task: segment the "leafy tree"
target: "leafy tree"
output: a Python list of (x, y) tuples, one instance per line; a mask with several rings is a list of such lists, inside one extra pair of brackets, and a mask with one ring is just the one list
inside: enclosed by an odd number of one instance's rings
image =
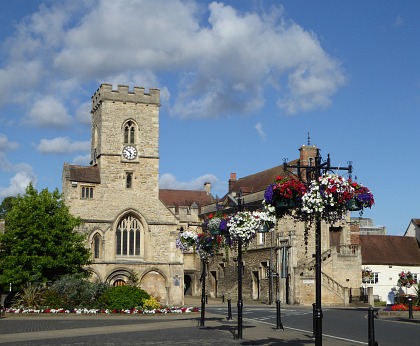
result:
[(4, 287), (10, 283), (15, 289), (19, 289), (26, 283), (43, 283), (54, 280), (63, 275), (84, 272), (83, 266), (89, 264), (90, 252), (85, 246), (85, 236), (75, 231), (75, 228), (81, 224), (81, 220), (71, 215), (57, 189), (51, 193), (46, 188), (39, 193), (31, 183), (27, 188), (24, 196), (19, 196), (14, 200), (12, 209), (6, 214), (4, 234), (0, 234), (0, 284)]
[(16, 197), (10, 196), (9, 197), (5, 197), (0, 205), (0, 219), (4, 219), (7, 213), (11, 210), (13, 206), (13, 202), (15, 201)]

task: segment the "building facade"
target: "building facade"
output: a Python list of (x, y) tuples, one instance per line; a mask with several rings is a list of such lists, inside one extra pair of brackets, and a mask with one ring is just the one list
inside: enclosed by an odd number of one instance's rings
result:
[(399, 273), (410, 271), (417, 282), (420, 280), (420, 251), (419, 244), (414, 236), (395, 236), (373, 235), (360, 235), (360, 241), (362, 248), (362, 262), (363, 268), (369, 268), (372, 272), (372, 278), (362, 285), (366, 288), (372, 287), (376, 300), (385, 301), (389, 304), (393, 304), (395, 296), (401, 296), (409, 294), (413, 295), (417, 295), (416, 289), (417, 285), (409, 287), (402, 287), (398, 286)]
[[(315, 226), (306, 231), (303, 222), (297, 222), (290, 216), (278, 218), (276, 227), (272, 233), (258, 234), (243, 255), (243, 297), (250, 299), (258, 299), (269, 303), (277, 299), (288, 304), (311, 305), (315, 300)], [(359, 292), (362, 285), (361, 274), (362, 257), (359, 241), (359, 225), (350, 222), (350, 212), (346, 219), (333, 225), (322, 223), (321, 232), (322, 266), (322, 299), (325, 305), (348, 305), (351, 292)], [(231, 174), (229, 182), (229, 193), (218, 204), (227, 207), (237, 196), (241, 196), (245, 208), (251, 210), (261, 208), (265, 189), (278, 177), (297, 173), (286, 171), (282, 165), (238, 179), (235, 173)], [(208, 271), (209, 275), (207, 285), (210, 296), (235, 296), (237, 289), (237, 257), (234, 250), (231, 254), (222, 253), (210, 259)], [(299, 161), (302, 166), (308, 165), (319, 154), (318, 147), (305, 145), (300, 148), (299, 159), (288, 163), (292, 165)], [(216, 204), (203, 207), (204, 214), (214, 212)]]
[[(62, 179), (63, 196), (72, 214), (82, 218), (83, 224), (78, 231), (85, 233), (92, 253), (92, 263), (89, 268), (95, 278), (116, 285), (122, 285), (137, 277), (141, 287), (165, 304), (183, 304), (184, 294), (197, 296), (201, 294), (201, 262), (194, 252), (183, 254), (176, 246), (176, 239), (180, 230), (189, 229), (200, 232), (201, 219), (221, 205), (233, 213), (238, 195), (242, 198), (244, 207), (251, 210), (260, 209), (265, 189), (280, 175), (294, 174), (285, 170), (282, 165), (238, 179), (235, 174), (231, 174), (228, 193), (216, 202), (210, 194), (210, 184), (206, 183), (203, 191), (159, 190), (159, 90), (152, 88), (148, 94), (143, 88), (135, 88), (131, 92), (126, 85), (114, 90), (110, 84), (102, 84), (92, 98), (91, 162), (89, 166), (64, 165)], [(279, 218), (274, 232), (258, 235), (243, 255), (243, 294), (245, 298), (271, 302), (279, 298), (285, 303), (311, 305), (315, 299), (315, 229), (307, 231), (302, 223), (295, 222), (291, 217)], [(350, 289), (359, 289), (361, 285), (361, 256), (358, 227), (352, 224), (349, 215), (347, 219), (334, 225), (322, 224), (322, 298), (325, 305), (341, 305), (347, 303)], [(207, 264), (207, 294), (213, 297), (235, 297), (237, 290), (237, 250), (225, 250), (211, 258)], [(291, 163), (309, 164), (319, 152), (315, 146), (308, 145), (300, 148), (299, 158)]]
[(165, 304), (183, 304), (183, 279), (184, 271), (182, 254), (176, 249), (175, 242), (180, 225), (179, 218), (159, 199), (159, 119), (160, 91), (152, 88), (148, 94), (144, 89), (135, 87), (133, 91), (129, 91), (127, 86), (119, 86), (117, 90), (113, 90), (110, 84), (102, 84), (92, 98), (91, 166), (75, 166), (64, 163), (62, 178), (62, 190), (66, 204), (73, 215), (81, 217), (84, 223), (79, 231), (85, 233), (92, 252), (92, 265), (88, 268), (96, 278), (114, 285), (123, 285), (134, 277), (140, 282), (141, 287)]

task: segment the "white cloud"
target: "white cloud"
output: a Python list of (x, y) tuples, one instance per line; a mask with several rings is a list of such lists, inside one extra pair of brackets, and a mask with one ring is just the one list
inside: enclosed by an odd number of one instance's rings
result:
[(80, 123), (91, 126), (90, 125), (92, 120), (90, 110), (91, 112), (91, 103), (89, 102), (84, 102), (86, 103), (82, 103), (76, 110), (76, 118)]
[[(314, 34), (285, 18), (282, 8), (274, 6), (267, 14), (254, 12), (242, 13), (222, 3), (211, 2), (206, 10), (192, 1), (97, 0), (84, 2), (62, 1), (46, 6), (18, 25), (18, 30), (8, 43), (9, 61), (0, 70), (0, 102), (17, 102), (18, 96), (22, 102), (45, 93), (53, 96), (36, 102), (26, 119), (29, 123), (41, 126), (64, 126), (71, 121), (66, 109), (68, 102), (74, 102), (73, 96), (87, 83), (95, 81), (158, 87), (167, 92), (164, 96), (171, 95), (171, 114), (180, 117), (215, 117), (254, 112), (264, 106), (267, 89), (276, 92), (278, 107), (290, 114), (329, 106), (334, 93), (347, 81), (339, 63), (325, 52)], [(162, 79), (167, 72), (177, 79), (176, 83), (165, 85), (168, 80)]]
[(55, 154), (68, 153), (80, 151), (90, 151), (90, 141), (72, 141), (66, 137), (57, 137), (53, 139), (42, 139), (36, 148), (39, 152), (46, 153), (51, 153)]
[(72, 164), (75, 165), (80, 165), (84, 166), (89, 165), (90, 161), (91, 161), (91, 157), (90, 152), (89, 154), (77, 156), (73, 159)]
[(71, 122), (71, 117), (69, 116), (65, 107), (60, 101), (56, 99), (52, 96), (48, 96), (36, 101), (30, 111), (24, 119), (24, 123), (41, 127), (63, 127), (69, 125)]
[(0, 188), (0, 198), (4, 198), (10, 196), (15, 196), (19, 194), (24, 194), (25, 190), (31, 181), (35, 187), (37, 182), (36, 177), (33, 172), (32, 167), (26, 164), (20, 164), (15, 166), (15, 170), (16, 169), (20, 170), (10, 179), (8, 188)]
[(10, 141), (6, 135), (0, 133), (0, 153), (11, 150), (14, 150), (18, 148), (18, 143)]
[(265, 139), (266, 135), (263, 129), (263, 125), (261, 123), (257, 123), (255, 126), (255, 128), (262, 139)]
[(176, 177), (169, 173), (165, 173), (160, 176), (159, 183), (161, 189), (168, 189), (191, 190), (196, 190), (200, 191), (204, 190), (204, 183), (208, 182), (212, 184), (211, 192), (214, 196), (218, 195), (220, 196), (224, 195), (227, 191), (227, 184), (218, 180), (217, 177), (211, 174), (207, 174), (194, 179), (188, 182), (182, 182), (178, 181)]

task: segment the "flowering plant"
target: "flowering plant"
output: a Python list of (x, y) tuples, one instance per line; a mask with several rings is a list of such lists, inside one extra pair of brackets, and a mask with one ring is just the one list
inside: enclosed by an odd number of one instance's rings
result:
[(369, 268), (364, 268), (362, 271), (362, 282), (367, 282), (373, 279), (374, 277), (374, 275), (371, 269)]
[(357, 182), (354, 182), (349, 179), (350, 186), (353, 188), (354, 198), (358, 201), (362, 208), (366, 208), (366, 207), (370, 208), (374, 204), (374, 200), (373, 195), (370, 190), (366, 187), (362, 185)]
[(180, 250), (184, 252), (189, 250), (189, 247), (194, 246), (196, 242), (197, 236), (197, 234), (191, 231), (188, 230), (184, 232), (181, 232), (176, 240), (176, 247), (180, 249)]
[(215, 252), (222, 246), (222, 242), (223, 238), (219, 235), (213, 235), (209, 233), (201, 233), (197, 235), (196, 242), (196, 248), (199, 255), (201, 259), (205, 259), (209, 257), (214, 256)]
[(410, 288), (413, 284), (417, 284), (417, 280), (414, 279), (413, 274), (409, 271), (406, 272), (402, 271), (403, 272), (399, 273), (399, 277), (397, 285), (400, 287), (405, 287)]
[(231, 216), (227, 224), (229, 232), (230, 238), (235, 241), (241, 239), (245, 243), (249, 243), (250, 240), (255, 236), (258, 229), (260, 225), (256, 218), (255, 218), (251, 212), (247, 211), (240, 211)]
[(201, 310), (196, 307), (160, 307), (158, 308), (149, 310), (147, 309), (134, 308), (125, 310), (96, 309), (79, 308), (69, 309), (65, 309), (61, 308), (57, 309), (50, 308), (42, 309), (20, 308), (6, 308), (5, 311), (6, 313), (15, 314), (78, 314), (82, 315), (101, 314), (137, 314), (174, 313), (187, 313), (198, 312)]
[(340, 176), (335, 174), (324, 174), (317, 180), (312, 181), (307, 192), (302, 196), (302, 205), (300, 217), (304, 219), (311, 219), (316, 215), (331, 223), (343, 219), (347, 212), (346, 205), (347, 201), (351, 199), (353, 195), (353, 189), (347, 180)]
[(279, 200), (291, 200), (296, 201), (300, 200), (306, 191), (306, 186), (300, 181), (291, 177), (287, 177), (277, 176), (273, 184), (270, 184), (266, 190), (264, 196), (266, 202), (271, 204)]
[(268, 204), (264, 201), (262, 202), (263, 206), (263, 210), (261, 211), (254, 211), (252, 214), (257, 223), (257, 229), (261, 230), (265, 227), (267, 228), (266, 229), (270, 231), (274, 228), (276, 221), (276, 216), (275, 207), (270, 204)]
[[(391, 306), (389, 310), (394, 311), (408, 311), (409, 309), (408, 305), (402, 304), (398, 304)], [(412, 305), (412, 310), (415, 311), (420, 311), (420, 306), (418, 306), (414, 305), (413, 307)], [(388, 310), (387, 308), (386, 310)]]
[(212, 234), (220, 234), (226, 232), (227, 228), (227, 215), (222, 213), (221, 211), (217, 211), (216, 213), (209, 214), (208, 219), (204, 221), (203, 225), (203, 229), (205, 230), (209, 230)]

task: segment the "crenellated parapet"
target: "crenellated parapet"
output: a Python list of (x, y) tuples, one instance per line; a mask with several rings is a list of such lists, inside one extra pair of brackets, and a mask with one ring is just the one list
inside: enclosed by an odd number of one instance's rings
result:
[(141, 87), (134, 87), (133, 91), (129, 91), (129, 87), (125, 85), (118, 85), (117, 90), (113, 90), (111, 84), (102, 84), (95, 93), (92, 97), (92, 111), (98, 108), (103, 101), (109, 101), (136, 103), (160, 105), (160, 89), (150, 89), (149, 93), (145, 93), (145, 88)]

